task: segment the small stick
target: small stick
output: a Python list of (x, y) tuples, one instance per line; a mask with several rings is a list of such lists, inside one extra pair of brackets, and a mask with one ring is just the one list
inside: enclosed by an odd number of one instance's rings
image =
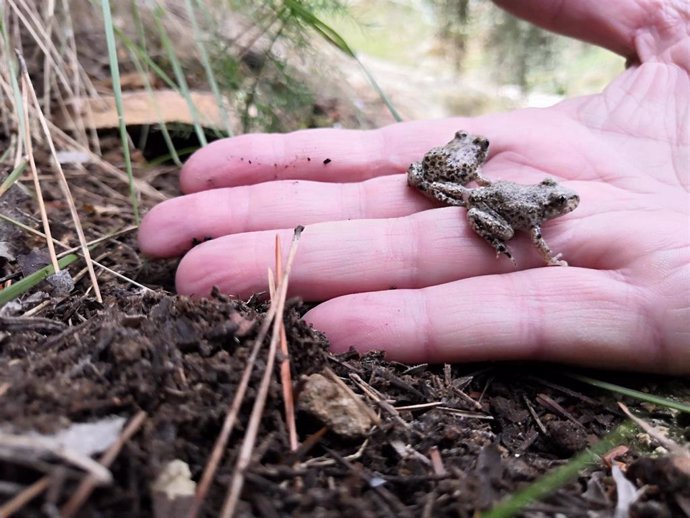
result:
[(434, 474), (438, 476), (444, 476), (447, 474), (438, 446), (435, 445), (430, 448), (429, 452), (429, 456), (431, 461)]
[[(101, 465), (107, 468), (112, 464), (119, 454), (124, 445), (139, 429), (147, 418), (146, 412), (140, 411), (128, 424), (119, 437), (101, 457), (99, 461)], [(72, 496), (62, 508), (59, 514), (64, 518), (68, 518), (77, 513), (83, 504), (88, 498), (97, 484), (97, 480), (91, 475), (87, 475), (81, 482)]]
[(686, 457), (690, 456), (690, 452), (682, 447), (666, 436), (658, 429), (632, 414), (627, 406), (623, 402), (618, 402), (618, 405), (621, 409), (633, 422), (654, 439), (663, 447), (673, 454), (676, 455), (681, 455)]
[(48, 488), (52, 478), (50, 475), (46, 475), (27, 487), (11, 499), (0, 506), (0, 518), (4, 518), (8, 517), (22, 509), (30, 501), (36, 497)]
[(276, 307), (275, 318), (265, 369), (256, 397), (242, 445), (239, 454), (223, 507), (220, 514), (220, 518), (229, 518), (234, 515), (244, 482), (244, 473), (249, 465), (269, 389), (279, 339), (281, 323), (284, 310), (289, 275), (297, 249), (297, 244), (303, 228), (300, 226), (295, 229), (287, 261), (286, 269), (276, 288), (276, 297), (271, 304), (271, 308)]

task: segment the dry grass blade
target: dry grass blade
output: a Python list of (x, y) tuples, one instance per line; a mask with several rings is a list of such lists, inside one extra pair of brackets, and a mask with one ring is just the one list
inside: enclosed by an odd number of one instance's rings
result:
[[(272, 302), (263, 320), (254, 342), (240, 381), (236, 390), (235, 395), (226, 415), (222, 428), (217, 438), (213, 449), (205, 468), (198, 486), (194, 505), (188, 514), (188, 518), (194, 518), (198, 515), (223, 454), (228, 440), (236, 421), (239, 410), (242, 404), (257, 357), (274, 317), (277, 313), (278, 308), (276, 302), (277, 298), (273, 298)], [(288, 268), (284, 275), (286, 279), (290, 269), (291, 259), (296, 251), (296, 244), (304, 227), (296, 227), (288, 263)], [(280, 283), (281, 290), (286, 283)]]
[(119, 66), (111, 9), (110, 4), (110, 0), (101, 0), (103, 18), (113, 90), (118, 117), (118, 122), (124, 162), (127, 173), (131, 204), (134, 215), (135, 221), (139, 225), (140, 219), (138, 200), (133, 173), (129, 142), (124, 115), (124, 110), (122, 102), (122, 89), (120, 77)]
[[(30, 80), (24, 60), (20, 53), (17, 55), (21, 65), (22, 79), (22, 86), (26, 85), (31, 96), (36, 113), (52, 155), (57, 173), (60, 187), (64, 197), (67, 202), (73, 222), (75, 226), (83, 255), (97, 301), (102, 304), (102, 299), (97, 279), (79, 216), (65, 176), (60, 163), (47, 122), (40, 107), (40, 104)], [(25, 107), (25, 111), (28, 129), (28, 107)]]
[[(129, 184), (129, 179), (128, 175), (102, 158), (92, 151), (82, 145), (54, 124), (49, 121), (49, 125), (53, 135), (65, 146), (70, 146), (77, 150), (86, 153), (93, 162), (98, 165), (107, 173), (119, 180), (125, 183)], [(166, 196), (157, 190), (144, 180), (134, 178), (134, 184), (137, 189), (142, 195), (146, 195), (156, 201), (162, 201), (166, 199)]]
[(285, 271), (276, 288), (276, 296), (271, 303), (271, 308), (275, 308), (275, 318), (269, 350), (264, 373), (259, 387), (244, 438), (223, 507), (220, 514), (220, 518), (228, 518), (234, 515), (244, 482), (244, 473), (250, 462), (259, 426), (263, 413), (273, 371), (273, 367), (278, 346), (287, 290), (289, 275), (297, 249), (297, 246), (303, 227), (296, 227), (289, 253)]
[(28, 74), (26, 71), (26, 65), (21, 54), (17, 51), (17, 56), (22, 68), (21, 79), (22, 103), (24, 126), (24, 142), (27, 152), (27, 156), (32, 174), (33, 182), (41, 216), (42, 223), (46, 237), (48, 249), (52, 265), (55, 273), (59, 273), (60, 269), (53, 242), (52, 235), (43, 197), (42, 190), (39, 180), (33, 151), (32, 140), (29, 118), (28, 93), (29, 84)]
[[(117, 441), (103, 454), (100, 460), (100, 464), (106, 468), (110, 466), (117, 457), (124, 444), (138, 431), (143, 424), (147, 416), (146, 412), (140, 411), (128, 424), (121, 434)], [(60, 512), (63, 518), (68, 518), (76, 514), (83, 504), (87, 499), (97, 484), (97, 480), (91, 475), (84, 478), (73, 495), (63, 507)]]
[(40, 49), (46, 58), (50, 60), (51, 69), (55, 71), (56, 75), (64, 89), (72, 96), (74, 95), (69, 81), (64, 73), (63, 68), (60, 64), (62, 63), (59, 52), (50, 42), (43, 25), (41, 21), (37, 19), (31, 9), (23, 2), (21, 2), (26, 12), (25, 14), (13, 0), (7, 0), (8, 4), (13, 10)]

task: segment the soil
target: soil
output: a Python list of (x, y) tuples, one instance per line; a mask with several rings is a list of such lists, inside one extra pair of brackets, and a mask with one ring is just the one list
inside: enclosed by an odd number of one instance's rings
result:
[[(299, 405), (296, 420), (300, 449), (291, 452), (280, 381), (276, 365), (236, 516), (362, 516), (474, 516), (556, 468), (615, 429), (624, 419), (613, 395), (568, 378), (560, 368), (524, 364), (440, 365), (404, 365), (386, 361), (379, 353), (330, 355), (326, 338), (299, 318), (307, 308), (300, 300), (290, 300), (284, 315), (294, 393), (298, 398), (309, 374), (333, 371), (357, 396), (351, 408), (364, 408), (379, 424), (347, 434), (328, 421), (330, 398), (324, 395), (321, 419)], [(5, 434), (52, 434), (73, 424), (98, 421), (113, 415), (129, 418), (145, 411), (144, 423), (125, 443), (110, 468), (114, 483), (96, 488), (76, 514), (85, 517), (144, 517), (163, 512), (150, 487), (168, 463), (177, 458), (188, 465), (193, 480), (198, 482), (219, 434), (268, 305), (260, 296), (245, 302), (218, 294), (206, 299), (192, 299), (172, 294), (175, 261), (151, 262), (139, 255), (132, 232), (108, 240), (92, 252), (101, 262), (149, 288), (145, 290), (102, 271), (99, 275), (105, 303), (98, 304), (89, 290), (88, 275), (80, 275), (81, 262), (70, 268), (76, 287), (66, 294), (46, 283), (1, 308), (0, 317), (0, 496), (4, 503), (47, 475), (48, 485), (17, 511), (16, 516), (56, 516), (84, 476), (84, 472), (57, 456), (3, 445)], [(677, 466), (670, 457), (640, 458), (648, 446), (628, 438), (615, 460), (647, 488), (631, 516), (683, 516), (690, 500), (687, 466)], [(554, 493), (522, 511), (524, 516), (610, 516), (616, 504), (616, 489), (607, 462), (594, 463)], [(119, 180), (67, 168), (71, 189), (82, 193), (80, 208), (88, 240), (130, 225), (126, 199), (112, 198), (112, 190), (123, 190)], [(238, 419), (199, 515), (217, 517), (226, 495), (267, 360), (265, 347), (259, 356)], [(0, 239), (5, 245), (0, 273), (6, 286), (46, 263), (42, 241), (4, 222), (0, 226)], [(68, 211), (51, 176), (47, 175), (43, 185), (56, 239), (74, 245)], [(32, 198), (16, 185), (0, 201), (0, 211), (38, 229), (38, 218)], [(688, 433), (689, 423), (669, 410), (623, 398), (640, 415)], [(136, 173), (170, 196), (176, 194), (176, 170), (169, 168), (146, 170), (140, 158)], [(669, 380), (598, 373), (610, 381), (658, 392)], [(673, 393), (682, 399), (690, 394), (689, 380), (674, 380)], [(104, 136), (105, 154), (117, 154), (118, 140)], [(42, 170), (49, 171), (48, 158), (42, 156)]]

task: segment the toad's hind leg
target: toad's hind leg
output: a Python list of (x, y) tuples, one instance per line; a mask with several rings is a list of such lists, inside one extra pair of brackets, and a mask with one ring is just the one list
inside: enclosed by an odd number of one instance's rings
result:
[(568, 266), (568, 263), (564, 260), (560, 260), (561, 253), (554, 255), (551, 249), (543, 238), (540, 227), (537, 226), (530, 229), (530, 233), (533, 244), (537, 247), (545, 262), (549, 266)]
[(432, 182), (425, 179), (424, 171), (420, 162), (414, 162), (409, 166), (407, 173), (407, 180), (409, 185), (415, 188), (420, 192), (427, 197), (438, 201), (444, 204), (452, 206), (465, 206), (462, 197), (455, 197), (442, 191), (437, 188), (437, 182)]
[(510, 250), (505, 243), (514, 236), (514, 230), (508, 223), (499, 216), (488, 211), (474, 208), (468, 210), (467, 216), (470, 226), (476, 233), (487, 241), (496, 251), (497, 257), (501, 254), (505, 255), (516, 267), (517, 265)]

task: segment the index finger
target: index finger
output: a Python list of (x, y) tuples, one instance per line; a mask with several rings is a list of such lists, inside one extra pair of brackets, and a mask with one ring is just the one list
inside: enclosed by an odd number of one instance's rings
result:
[(353, 182), (404, 171), (412, 161), (419, 160), (430, 147), (446, 143), (459, 128), (479, 133), (486, 125), (478, 120), (455, 118), (441, 121), (421, 121), (397, 124), (373, 130), (319, 129), (303, 130), (285, 134), (248, 134), (216, 141), (196, 152), (183, 166), (180, 179), (182, 191), (188, 193), (221, 187), (255, 184), (268, 181), (290, 179), (315, 180), (327, 182)]

